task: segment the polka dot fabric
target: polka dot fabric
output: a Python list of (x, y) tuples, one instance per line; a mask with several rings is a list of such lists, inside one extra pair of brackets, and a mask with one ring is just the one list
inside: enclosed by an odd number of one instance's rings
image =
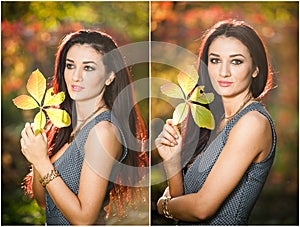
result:
[(205, 151), (200, 154), (184, 175), (184, 184), (185, 194), (195, 193), (199, 191), (203, 185), (207, 177), (219, 156), (228, 138), (230, 131), (241, 117), (250, 111), (257, 111), (265, 116), (269, 121), (272, 129), (273, 139), (273, 143), (271, 151), (266, 159), (259, 163), (252, 163), (249, 167), (239, 183), (236, 187), (223, 203), (214, 216), (202, 222), (196, 223), (192, 223), (180, 222), (180, 224), (199, 225), (244, 225), (248, 223), (249, 216), (262, 189), (274, 159), (275, 154), (276, 142), (277, 139), (274, 125), (270, 116), (262, 104), (258, 102), (253, 102), (236, 115), (217, 136), (207, 148)]
[[(123, 144), (125, 144), (122, 156), (119, 162), (120, 162), (126, 157), (127, 153), (125, 138), (123, 133), (115, 120), (112, 121), (111, 111), (106, 111), (101, 113), (83, 127), (70, 145), (60, 158), (54, 162), (54, 166), (59, 172), (61, 177), (66, 184), (72, 191), (73, 193), (78, 194), (80, 175), (84, 158), (84, 147), (90, 131), (93, 127), (101, 121), (107, 121), (111, 122), (119, 129), (122, 139)], [(59, 210), (51, 198), (48, 192), (46, 190), (46, 221), (47, 225), (71, 225), (68, 221)], [(109, 190), (113, 187), (113, 183), (109, 182), (105, 198), (100, 212), (99, 217), (105, 217), (105, 212), (103, 208), (105, 206), (109, 203)]]

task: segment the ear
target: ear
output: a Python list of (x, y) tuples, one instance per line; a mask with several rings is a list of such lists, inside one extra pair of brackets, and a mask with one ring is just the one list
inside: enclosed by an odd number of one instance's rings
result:
[(115, 77), (115, 73), (113, 72), (112, 71), (108, 78), (105, 82), (105, 85), (108, 86), (114, 81)]
[(257, 66), (252, 74), (252, 78), (256, 78), (258, 76), (259, 72), (259, 68)]

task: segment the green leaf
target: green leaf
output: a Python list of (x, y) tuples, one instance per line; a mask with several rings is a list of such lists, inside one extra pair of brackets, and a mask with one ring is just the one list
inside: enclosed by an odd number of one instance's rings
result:
[(194, 89), (197, 84), (198, 80), (198, 74), (194, 66), (193, 65), (189, 65), (182, 71), (177, 75), (178, 82), (184, 93), (186, 97), (190, 94), (190, 92)]
[(191, 110), (193, 118), (196, 124), (200, 127), (209, 129), (213, 130), (215, 127), (215, 123), (214, 118), (210, 110), (200, 105), (196, 104), (191, 104)]
[(163, 93), (168, 96), (173, 98), (184, 99), (185, 99), (184, 95), (180, 87), (177, 85), (173, 83), (169, 82), (170, 83), (167, 83), (161, 86), (160, 89), (162, 92)]
[(54, 93), (53, 87), (52, 87), (48, 89), (46, 93), (43, 106), (45, 107), (49, 106), (53, 106), (61, 104), (64, 100), (65, 99), (65, 95), (64, 92), (60, 92), (56, 94), (52, 94)]
[(174, 125), (178, 125), (180, 123), (187, 117), (189, 105), (185, 102), (183, 103), (181, 103), (177, 105), (173, 113), (173, 123)]
[(197, 102), (203, 104), (207, 104), (211, 103), (214, 99), (214, 94), (212, 93), (204, 93), (204, 89), (203, 91), (204, 86), (197, 86), (193, 92), (190, 98), (188, 99), (191, 101)]
[(39, 104), (41, 106), (42, 99), (43, 99), (46, 88), (46, 80), (42, 73), (37, 69), (37, 70), (33, 72), (28, 80), (27, 85), (27, 89), (28, 91), (31, 95)]
[(36, 115), (34, 119), (34, 134), (36, 135), (40, 133), (40, 131), (41, 133), (46, 124), (46, 118), (45, 114), (42, 110), (41, 108), (40, 110)]
[(71, 119), (68, 113), (64, 110), (53, 108), (47, 108), (45, 110), (51, 121), (55, 126), (59, 128), (64, 127), (66, 127), (70, 125), (71, 123)]
[(21, 95), (19, 96), (14, 99), (13, 100), (14, 105), (15, 105), (19, 108), (25, 110), (35, 109), (35, 108), (39, 107), (36, 101), (31, 97), (27, 95)]

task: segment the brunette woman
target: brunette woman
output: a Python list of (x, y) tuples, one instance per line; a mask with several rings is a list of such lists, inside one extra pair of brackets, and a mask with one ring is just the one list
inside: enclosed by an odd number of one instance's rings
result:
[(172, 124), (172, 120), (168, 120), (162, 132), (156, 140), (157, 150), (164, 161), (164, 165), (168, 178), (169, 185), (157, 204), (158, 212), (169, 218), (179, 219), (181, 224), (218, 225), (240, 225), (247, 224), (252, 209), (262, 189), (273, 162), (275, 153), (276, 139), (274, 124), (264, 105), (260, 100), (270, 88), (271, 82), (270, 66), (265, 45), (255, 30), (245, 22), (232, 20), (219, 22), (206, 32), (200, 49), (198, 66), (199, 80), (199, 85), (205, 85), (205, 92), (215, 92), (215, 99), (214, 104), (209, 106), (215, 116), (218, 123), (215, 132), (197, 127), (190, 116), (180, 131), (177, 126)]
[(106, 212), (104, 208), (112, 199), (122, 199), (131, 187), (134, 191), (134, 186), (141, 186), (141, 181), (147, 177), (145, 171), (140, 171), (139, 167), (148, 165), (148, 159), (143, 146), (146, 136), (145, 127), (135, 102), (131, 82), (130, 74), (114, 40), (108, 35), (99, 31), (82, 30), (66, 35), (59, 47), (56, 57), (54, 84), (55, 92), (64, 92), (66, 97), (60, 108), (66, 110), (71, 116), (74, 125), (59, 129), (48, 123), (49, 130), (34, 137), (31, 125), (27, 123), (22, 133), (21, 144), (23, 154), (32, 165), (33, 171), (33, 194), (39, 206), (46, 209), (46, 221), (48, 225), (61, 225), (78, 224), (82, 225), (95, 224), (105, 224)]

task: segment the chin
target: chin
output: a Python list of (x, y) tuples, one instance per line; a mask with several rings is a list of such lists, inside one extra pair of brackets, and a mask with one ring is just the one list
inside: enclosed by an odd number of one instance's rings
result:
[(80, 101), (81, 99), (78, 95), (70, 94), (71, 99), (75, 101)]

